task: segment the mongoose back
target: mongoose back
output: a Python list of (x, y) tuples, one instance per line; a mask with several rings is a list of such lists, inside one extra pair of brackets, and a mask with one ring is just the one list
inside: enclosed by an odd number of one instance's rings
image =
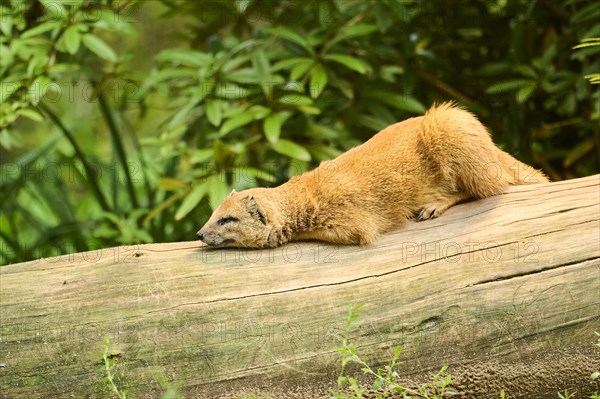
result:
[(379, 236), (396, 228), (408, 219), (417, 216), (417, 220), (435, 218), (456, 203), (471, 198), (483, 198), (502, 193), (507, 186), (547, 182), (545, 175), (529, 166), (520, 162), (494, 144), (487, 130), (473, 114), (449, 102), (431, 107), (424, 116), (411, 118), (385, 128), (363, 144), (353, 148), (331, 161), (324, 161), (315, 169), (298, 176), (275, 188), (255, 188), (231, 193), (215, 211), (207, 222), (197, 233), (198, 238), (210, 246), (258, 248), (275, 247), (294, 240), (320, 240), (340, 244), (366, 245), (373, 242)]

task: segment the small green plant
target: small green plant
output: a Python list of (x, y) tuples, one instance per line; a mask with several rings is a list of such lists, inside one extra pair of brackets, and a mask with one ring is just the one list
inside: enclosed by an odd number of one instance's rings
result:
[(563, 393), (558, 392), (558, 397), (561, 399), (570, 399), (574, 398), (574, 396), (576, 392), (571, 393), (570, 394), (566, 388)]
[(397, 382), (399, 376), (395, 369), (397, 363), (402, 351), (401, 347), (395, 348), (391, 359), (384, 368), (380, 368), (375, 371), (362, 359), (358, 356), (356, 348), (349, 338), (350, 333), (354, 326), (354, 322), (359, 316), (358, 312), (365, 304), (360, 304), (349, 308), (344, 334), (341, 345), (338, 351), (341, 356), (341, 367), (337, 382), (337, 389), (330, 399), (362, 399), (369, 389), (360, 385), (357, 378), (346, 375), (346, 366), (350, 363), (360, 364), (362, 373), (375, 379), (371, 387), (372, 391), (378, 391), (376, 398), (381, 399), (389, 397), (391, 393), (401, 394), (403, 398), (408, 399), (413, 398), (440, 399), (455, 395), (456, 392), (447, 388), (453, 377), (447, 372), (448, 366), (444, 366), (433, 376), (431, 381), (423, 384), (416, 390), (404, 387)]
[[(109, 350), (110, 344), (109, 338), (105, 337), (103, 343), (103, 353), (102, 357), (106, 376), (104, 378), (105, 383), (109, 384), (111, 391), (115, 394), (118, 399), (124, 399), (131, 398), (128, 394), (127, 390), (123, 389), (118, 386), (114, 372), (119, 358), (118, 354), (116, 355)], [(180, 395), (178, 385), (171, 382), (163, 375), (158, 372), (155, 376), (156, 381), (158, 382), (162, 389), (162, 393), (159, 399), (184, 399), (184, 397)], [(242, 399), (259, 399), (261, 398), (245, 397)]]
[(503, 388), (500, 392), (500, 399), (509, 399), (508, 393), (507, 395), (504, 390)]
[(118, 361), (118, 357), (114, 357), (109, 354), (109, 338), (105, 336), (104, 341), (104, 345), (103, 358), (106, 375), (104, 378), (104, 381), (109, 384), (112, 390), (119, 399), (127, 399), (127, 391), (119, 388), (115, 382), (115, 379), (112, 371)]

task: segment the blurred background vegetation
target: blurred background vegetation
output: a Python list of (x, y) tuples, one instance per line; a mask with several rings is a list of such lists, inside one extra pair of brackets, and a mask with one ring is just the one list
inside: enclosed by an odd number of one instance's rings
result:
[(423, 113), (433, 102), (453, 99), (477, 114), (489, 128), (497, 144), (520, 159), (543, 169), (554, 181), (600, 172), (600, 76), (600, 45), (600, 2), (576, 0), (450, 0), (428, 1), (394, 0), (143, 0), (30, 0), (0, 2), (0, 153), (1, 165), (0, 264), (125, 244), (190, 240), (229, 190), (276, 185), (364, 141), (389, 124)]

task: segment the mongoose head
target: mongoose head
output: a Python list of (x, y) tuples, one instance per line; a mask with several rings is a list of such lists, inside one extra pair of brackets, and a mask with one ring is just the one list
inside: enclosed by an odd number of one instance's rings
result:
[(197, 233), (197, 237), (206, 244), (213, 247), (233, 247), (260, 248), (268, 246), (268, 238), (272, 229), (268, 222), (266, 212), (255, 196), (254, 189), (238, 192), (233, 190), (217, 209), (213, 213), (208, 221)]

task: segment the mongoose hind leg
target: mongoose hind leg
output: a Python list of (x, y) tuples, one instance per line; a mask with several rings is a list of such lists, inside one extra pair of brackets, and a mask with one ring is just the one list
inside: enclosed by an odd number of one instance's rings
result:
[(416, 219), (418, 221), (437, 218), (439, 216), (446, 210), (450, 207), (466, 199), (470, 198), (469, 194), (463, 193), (454, 193), (446, 196), (442, 197), (436, 201), (426, 204), (422, 209)]

